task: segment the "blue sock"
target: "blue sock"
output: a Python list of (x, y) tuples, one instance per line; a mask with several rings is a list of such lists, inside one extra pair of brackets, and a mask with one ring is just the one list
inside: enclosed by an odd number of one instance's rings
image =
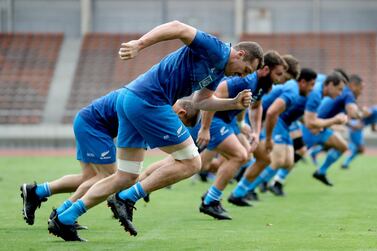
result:
[(63, 224), (68, 225), (73, 225), (77, 219), (77, 218), (83, 214), (87, 211), (85, 206), (82, 200), (79, 200), (74, 203), (73, 203), (71, 207), (70, 207), (61, 214), (59, 215), (58, 216), (59, 221)]
[(335, 149), (330, 149), (328, 152), (327, 156), (324, 162), (320, 168), (318, 169), (318, 173), (321, 174), (326, 174), (328, 168), (340, 158), (342, 153), (339, 151)]
[(204, 199), (204, 204), (207, 205), (211, 203), (213, 201), (220, 201), (220, 200), (222, 196), (222, 191), (215, 187), (216, 186), (211, 186), (207, 193), (207, 194)]
[(70, 200), (67, 200), (63, 202), (56, 210), (58, 215), (65, 211), (67, 209), (73, 204)]
[(36, 193), (37, 195), (40, 199), (48, 197), (52, 194), (51, 193), (48, 182), (47, 182), (37, 185), (36, 189)]
[(251, 182), (244, 177), (238, 182), (238, 183), (236, 187), (233, 191), (232, 193), (234, 197), (242, 197), (246, 196), (246, 195), (249, 190), (250, 185), (251, 187), (252, 182)]
[(357, 147), (350, 147), (351, 153), (345, 160), (343, 163), (343, 166), (348, 167), (353, 159), (358, 155), (358, 151)]
[(272, 169), (272, 167), (271, 166), (267, 166), (259, 176), (261, 177), (264, 182), (269, 182), (273, 176), (277, 173), (277, 170)]
[(310, 152), (311, 156), (316, 157), (317, 157), (318, 154), (323, 150), (323, 146), (321, 145), (317, 145), (313, 147), (310, 149)]
[(275, 179), (281, 183), (284, 183), (286, 179), (290, 172), (290, 170), (283, 168), (279, 168), (279, 169), (276, 175)]
[(242, 166), (241, 166), (240, 170), (250, 167), (251, 165), (255, 163), (256, 159), (255, 161), (255, 158), (251, 158), (249, 161)]
[(118, 193), (119, 198), (126, 200), (127, 199), (132, 201), (135, 202), (142, 198), (143, 198), (147, 195), (146, 194), (141, 185), (140, 182), (138, 182), (131, 187)]

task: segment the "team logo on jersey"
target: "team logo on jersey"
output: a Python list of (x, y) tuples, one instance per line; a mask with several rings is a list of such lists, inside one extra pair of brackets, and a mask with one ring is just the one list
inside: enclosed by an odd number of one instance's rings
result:
[(198, 85), (201, 87), (199, 88), (203, 88), (207, 86), (213, 82), (213, 79), (211, 75), (208, 75), (208, 76), (199, 82)]
[(167, 140), (171, 137), (168, 135), (164, 135), (163, 138), (165, 140)]
[(87, 155), (86, 153), (87, 157), (95, 157), (95, 154), (93, 153), (87, 153)]
[(226, 126), (224, 126), (220, 129), (220, 133), (222, 137), (223, 136), (230, 131), (229, 130), (229, 129), (226, 128)]
[(177, 132), (178, 138), (185, 134), (186, 133), (186, 129), (185, 131), (183, 125), (182, 125), (178, 128)]
[(106, 156), (110, 153), (109, 149), (108, 151), (102, 152), (101, 155), (100, 159), (109, 159), (112, 157), (110, 156)]
[(283, 138), (284, 137), (280, 134), (274, 136), (274, 141), (279, 142), (281, 142)]

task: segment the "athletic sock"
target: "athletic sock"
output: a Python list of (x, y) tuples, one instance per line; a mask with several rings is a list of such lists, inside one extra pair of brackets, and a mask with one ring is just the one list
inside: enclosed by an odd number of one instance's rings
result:
[(250, 185), (251, 187), (252, 182), (248, 180), (244, 177), (238, 182), (238, 183), (235, 189), (234, 189), (232, 193), (234, 197), (245, 197), (249, 190)]
[(57, 214), (61, 214), (62, 213), (67, 209), (72, 206), (73, 203), (69, 200), (67, 200), (63, 202), (56, 210)]
[(339, 151), (335, 149), (330, 149), (328, 152), (327, 156), (324, 162), (320, 168), (318, 169), (318, 173), (321, 174), (326, 174), (327, 171), (329, 167), (339, 159), (342, 153)]
[(210, 187), (205, 197), (203, 202), (205, 205), (209, 205), (212, 201), (220, 201), (220, 200), (222, 196), (222, 191), (217, 188), (214, 185)]
[(67, 225), (73, 225), (79, 216), (80, 216), (86, 212), (86, 207), (82, 200), (79, 200), (72, 204), (72, 206), (67, 209), (61, 214), (59, 215), (58, 213), (58, 218), (61, 223)]
[(52, 194), (51, 193), (48, 182), (44, 182), (46, 183), (38, 184), (35, 191), (37, 196), (41, 199), (48, 197)]
[(290, 172), (290, 170), (283, 168), (279, 168), (278, 172), (277, 173), (274, 178), (274, 180), (275, 180), (281, 183), (284, 183), (286, 179)]
[(138, 182), (131, 187), (118, 193), (119, 198), (123, 200), (130, 200), (134, 202), (136, 202), (140, 199), (145, 197), (147, 195), (143, 189), (140, 183), (141, 182)]

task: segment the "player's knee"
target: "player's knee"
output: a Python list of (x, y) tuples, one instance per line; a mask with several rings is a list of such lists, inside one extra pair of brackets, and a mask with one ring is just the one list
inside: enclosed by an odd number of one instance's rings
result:
[(246, 163), (248, 160), (248, 155), (246, 151), (244, 150), (240, 151), (237, 151), (234, 157), (235, 160), (241, 164), (241, 165)]
[(187, 176), (192, 176), (192, 175), (201, 171), (202, 166), (201, 161), (202, 160), (198, 157), (196, 157), (185, 161), (187, 166)]

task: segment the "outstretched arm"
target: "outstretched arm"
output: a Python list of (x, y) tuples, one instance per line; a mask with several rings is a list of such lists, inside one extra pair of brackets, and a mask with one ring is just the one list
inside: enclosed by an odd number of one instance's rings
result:
[(119, 55), (122, 60), (127, 60), (136, 57), (139, 51), (152, 45), (158, 43), (162, 41), (170, 40), (179, 39), (184, 43), (188, 45), (194, 40), (197, 30), (193, 27), (185, 24), (178, 21), (173, 21), (158, 26), (154, 28), (150, 31), (137, 40), (133, 40), (126, 43), (122, 43), (121, 47), (119, 51)]

